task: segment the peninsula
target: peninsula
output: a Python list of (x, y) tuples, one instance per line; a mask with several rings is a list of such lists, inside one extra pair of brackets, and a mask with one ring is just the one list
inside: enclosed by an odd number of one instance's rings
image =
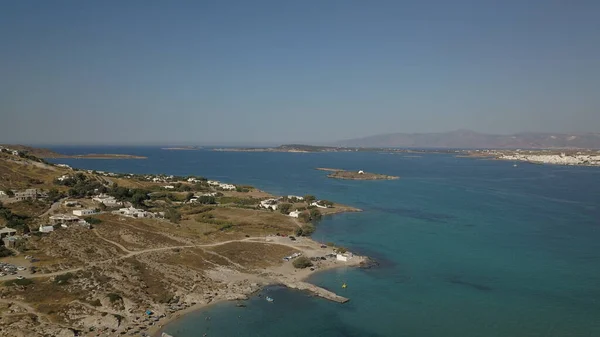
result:
[(336, 179), (357, 180), (392, 180), (399, 179), (399, 177), (373, 173), (365, 172), (361, 170), (355, 171), (351, 171), (339, 169), (329, 168), (316, 168), (316, 170), (331, 172), (327, 177)]
[(37, 158), (48, 159), (70, 158), (79, 159), (148, 159), (144, 156), (125, 154), (102, 154), (94, 153), (70, 155), (63, 154), (44, 148), (37, 148), (20, 145), (0, 145), (0, 152), (11, 153), (23, 157), (32, 156)]
[(130, 174), (85, 170), (47, 163), (32, 156), (24, 157), (7, 152), (0, 152), (0, 184), (0, 254), (0, 331), (23, 336), (51, 335), (56, 336), (139, 335), (155, 334), (161, 332), (172, 333), (166, 323), (190, 311), (222, 300), (243, 300), (266, 285), (282, 284), (343, 304), (349, 299), (305, 282), (312, 273), (332, 268), (358, 266), (367, 261), (342, 247), (317, 242), (309, 237), (321, 217), (336, 213), (361, 211), (355, 208), (319, 199), (314, 196), (275, 196), (252, 187), (211, 180), (196, 176), (179, 177), (170, 175)]

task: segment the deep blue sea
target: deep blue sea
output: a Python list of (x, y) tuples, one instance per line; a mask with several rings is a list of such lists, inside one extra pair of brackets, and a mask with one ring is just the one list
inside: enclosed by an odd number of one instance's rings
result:
[[(371, 269), (346, 269), (316, 274), (311, 281), (352, 299), (349, 303), (342, 305), (278, 287), (267, 288), (263, 292), (274, 298), (274, 304), (256, 296), (249, 300), (246, 308), (236, 308), (233, 303), (221, 303), (189, 315), (167, 326), (165, 331), (177, 337), (216, 336), (272, 337), (291, 336), (360, 336), (455, 337), (600, 336), (600, 168), (567, 167), (520, 164), (516, 167), (510, 162), (457, 158), (450, 155), (425, 155), (414, 157), (395, 154), (365, 153), (253, 153), (197, 151), (167, 151), (154, 148), (114, 148), (54, 148), (66, 153), (128, 153), (148, 156), (148, 160), (57, 160), (79, 168), (136, 173), (192, 174), (234, 183), (250, 184), (274, 194), (308, 194), (362, 208), (364, 212), (331, 216), (320, 222), (314, 237), (324, 242), (333, 241), (379, 261), (381, 266)], [(402, 177), (393, 181), (348, 181), (328, 179), (325, 172), (315, 171), (315, 167), (329, 167), (377, 172)], [(349, 288), (340, 288), (345, 281)]]

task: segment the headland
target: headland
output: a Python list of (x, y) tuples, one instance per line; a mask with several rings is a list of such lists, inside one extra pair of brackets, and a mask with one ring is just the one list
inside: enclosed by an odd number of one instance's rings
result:
[(307, 291), (330, 300), (342, 303), (348, 300), (324, 289), (306, 283), (305, 279), (314, 273), (333, 268), (358, 266), (366, 260), (342, 248), (317, 242), (309, 237), (320, 217), (336, 213), (361, 211), (356, 208), (318, 199), (314, 196), (276, 196), (253, 187), (211, 180), (197, 176), (186, 176), (114, 173), (79, 169), (60, 164), (50, 164), (33, 156), (2, 152), (0, 156), (0, 173), (9, 179), (0, 181), (0, 232), (5, 243), (0, 260), (5, 271), (0, 276), (0, 328), (18, 335), (95, 336), (99, 334), (154, 334), (170, 321), (188, 312), (219, 301), (244, 299), (265, 285), (280, 284)]

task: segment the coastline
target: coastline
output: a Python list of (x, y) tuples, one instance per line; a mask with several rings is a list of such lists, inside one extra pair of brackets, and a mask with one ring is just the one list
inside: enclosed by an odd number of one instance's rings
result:
[[(165, 317), (158, 321), (157, 324), (148, 329), (147, 333), (153, 337), (160, 337), (163, 332), (168, 333), (168, 327), (191, 313), (204, 311), (213, 305), (230, 301), (246, 301), (253, 295), (267, 287), (279, 285), (284, 286), (290, 289), (297, 289), (303, 291), (309, 291), (296, 285), (306, 285), (318, 287), (307, 281), (312, 277), (317, 274), (341, 268), (355, 268), (360, 266), (368, 261), (368, 257), (364, 256), (355, 255), (347, 262), (335, 261), (328, 261), (327, 265), (322, 265), (313, 271), (309, 268), (301, 269), (291, 268), (291, 263), (289, 262), (276, 267), (265, 270), (271, 276), (258, 276), (259, 283), (258, 288), (248, 292), (234, 295), (243, 295), (244, 298), (239, 297), (233, 298), (227, 298), (226, 295), (214, 299), (207, 303), (198, 303), (176, 313), (170, 316)], [(307, 241), (311, 245), (322, 245), (311, 238), (304, 238), (303, 241)], [(271, 275), (278, 272), (282, 274), (276, 275)], [(322, 300), (328, 300), (323, 297)], [(179, 336), (171, 335), (175, 337)]]

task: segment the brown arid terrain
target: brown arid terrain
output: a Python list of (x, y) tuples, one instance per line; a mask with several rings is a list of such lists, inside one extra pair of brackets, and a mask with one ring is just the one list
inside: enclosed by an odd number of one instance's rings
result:
[(373, 173), (365, 172), (361, 170), (355, 171), (351, 171), (339, 169), (329, 168), (316, 168), (316, 170), (330, 172), (328, 175), (329, 178), (339, 179), (354, 180), (392, 180), (399, 179), (399, 177)]
[[(313, 273), (331, 268), (354, 266), (364, 262), (364, 258), (346, 253), (344, 248), (328, 247), (298, 234), (307, 233), (313, 222), (323, 215), (360, 210), (333, 203), (326, 208), (318, 209), (299, 199), (280, 198), (287, 208), (306, 214), (296, 219), (282, 211), (259, 208), (260, 201), (276, 198), (268, 193), (246, 186), (227, 191), (215, 189), (202, 180), (192, 183), (185, 181), (172, 183), (178, 190), (164, 192), (164, 183), (141, 177), (104, 176), (89, 172), (78, 172), (76, 185), (61, 185), (56, 178), (75, 173), (71, 169), (44, 163), (39, 166), (27, 159), (1, 154), (0, 167), (11, 174), (3, 182), (0, 190), (31, 188), (55, 189), (61, 194), (50, 200), (41, 197), (36, 200), (14, 201), (2, 199), (2, 222), (17, 229), (18, 245), (10, 248), (14, 256), (0, 257), (1, 264), (25, 267), (0, 277), (0, 336), (79, 336), (156, 334), (168, 322), (187, 312), (221, 300), (242, 300), (266, 284), (281, 284), (312, 292), (316, 295), (340, 302), (348, 300), (302, 281)], [(52, 232), (38, 232), (38, 225), (49, 225), (51, 215), (70, 214), (72, 210), (97, 207), (98, 213), (83, 218), (93, 225), (91, 229), (75, 223), (55, 226)], [(132, 217), (112, 212), (124, 206), (106, 207), (91, 200), (91, 192), (84, 189), (102, 189), (127, 204), (134, 204), (145, 217)], [(199, 197), (202, 203), (189, 201), (190, 194), (207, 194), (211, 197)], [(308, 264), (295, 268), (294, 261), (306, 257)], [(348, 257), (347, 261), (336, 259), (336, 252)], [(74, 206), (66, 206), (67, 195), (69, 200)], [(13, 170), (23, 166), (29, 170)], [(30, 179), (39, 179), (34, 185)]]

